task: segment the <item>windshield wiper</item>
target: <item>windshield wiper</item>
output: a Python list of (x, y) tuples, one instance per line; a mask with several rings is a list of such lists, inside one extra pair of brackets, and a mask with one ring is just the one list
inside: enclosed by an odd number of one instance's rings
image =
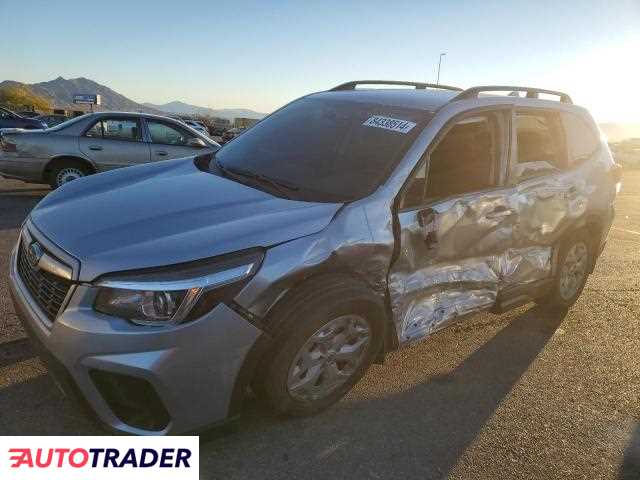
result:
[(285, 181), (247, 170), (224, 167), (218, 162), (216, 161), (217, 166), (225, 173), (249, 178), (269, 185), (285, 198), (290, 199), (292, 197), (284, 190), (293, 191), (298, 191), (300, 188)]

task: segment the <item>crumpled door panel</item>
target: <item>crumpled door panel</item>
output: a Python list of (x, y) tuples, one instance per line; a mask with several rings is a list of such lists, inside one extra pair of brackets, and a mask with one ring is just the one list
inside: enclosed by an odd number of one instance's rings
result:
[(527, 181), (514, 187), (468, 195), (437, 203), (430, 207), (429, 223), (425, 224), (417, 211), (399, 213), (400, 233), (399, 255), (389, 272), (388, 281), (391, 304), (399, 342), (404, 343), (416, 340), (437, 331), (464, 315), (490, 308), (494, 305), (500, 292), (512, 286), (523, 285), (547, 278), (551, 275), (553, 247), (563, 235), (582, 219), (592, 203), (602, 201), (595, 187), (598, 168), (594, 165), (585, 165), (576, 170)]

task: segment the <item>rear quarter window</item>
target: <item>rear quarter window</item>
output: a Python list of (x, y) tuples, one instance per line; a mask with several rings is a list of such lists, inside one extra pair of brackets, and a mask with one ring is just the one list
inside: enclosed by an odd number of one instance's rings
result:
[(582, 116), (573, 113), (563, 112), (561, 116), (566, 136), (568, 155), (568, 166), (571, 167), (578, 165), (591, 158), (598, 152), (600, 145), (599, 138), (594, 129)]

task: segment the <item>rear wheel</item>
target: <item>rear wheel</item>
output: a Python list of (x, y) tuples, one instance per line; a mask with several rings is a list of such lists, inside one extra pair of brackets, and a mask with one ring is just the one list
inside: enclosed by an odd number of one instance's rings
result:
[(59, 164), (52, 169), (50, 176), (50, 184), (53, 189), (57, 188), (68, 182), (84, 177), (90, 174), (91, 172), (86, 166), (79, 162), (68, 161)]
[(558, 258), (557, 271), (551, 289), (547, 295), (538, 301), (541, 306), (553, 309), (566, 309), (573, 305), (580, 295), (586, 283), (590, 271), (591, 255), (591, 247), (586, 232), (581, 231), (567, 238), (560, 247)]
[(279, 324), (274, 347), (268, 357), (266, 367), (257, 372), (253, 387), (256, 394), (279, 413), (296, 416), (304, 416), (316, 413), (330, 406), (344, 396), (365, 373), (380, 350), (384, 323), (382, 312), (372, 299), (366, 287), (351, 283), (336, 282), (304, 289), (287, 301), (278, 313)]

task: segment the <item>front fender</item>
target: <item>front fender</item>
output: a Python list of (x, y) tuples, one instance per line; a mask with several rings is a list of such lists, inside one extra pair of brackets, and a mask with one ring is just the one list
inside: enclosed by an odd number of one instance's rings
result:
[(256, 275), (235, 298), (235, 302), (253, 316), (264, 320), (275, 304), (289, 291), (311, 277), (323, 274), (347, 274), (362, 281), (370, 287), (373, 294), (386, 303), (387, 287), (387, 277), (393, 249), (393, 245), (379, 244), (374, 243), (362, 207), (347, 206), (338, 212), (330, 224), (323, 230), (315, 234), (296, 239), (270, 248), (266, 253), (262, 266)]

